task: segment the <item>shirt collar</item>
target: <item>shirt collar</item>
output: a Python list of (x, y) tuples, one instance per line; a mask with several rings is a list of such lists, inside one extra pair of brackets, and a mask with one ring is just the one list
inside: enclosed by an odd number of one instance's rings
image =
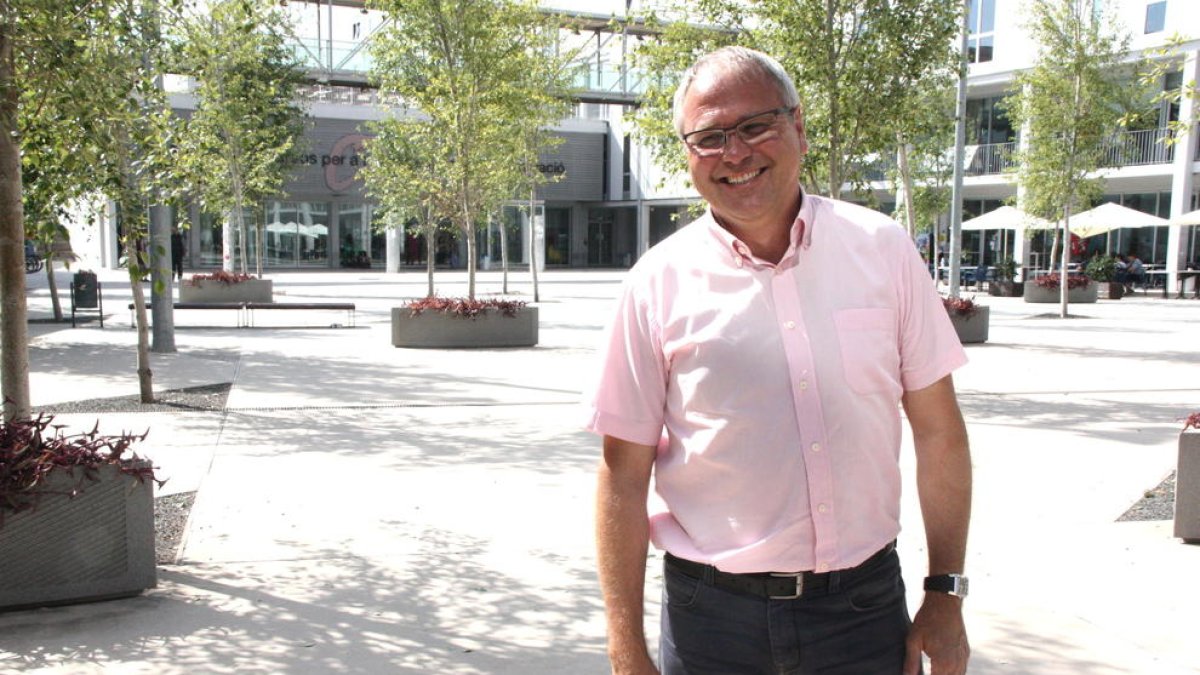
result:
[[(781, 267), (801, 249), (808, 249), (811, 245), (813, 224), (815, 211), (813, 199), (800, 186), (801, 206), (791, 227), (789, 248), (779, 263)], [(731, 263), (739, 268), (746, 264), (763, 265), (769, 264), (753, 257), (748, 246), (719, 224), (710, 206), (707, 213), (709, 230), (718, 245), (729, 254)]]

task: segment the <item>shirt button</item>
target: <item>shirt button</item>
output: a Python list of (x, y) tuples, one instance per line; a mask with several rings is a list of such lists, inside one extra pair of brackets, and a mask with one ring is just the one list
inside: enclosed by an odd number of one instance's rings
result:
[(809, 386), (807, 380), (801, 380), (798, 385), (801, 390), (807, 390), (808, 386)]
[(793, 321), (790, 320), (785, 322), (785, 327), (790, 330), (795, 328), (797, 324)]
[(823, 561), (818, 563), (815, 571), (819, 573), (823, 573), (828, 572), (830, 568), (830, 563)]
[(743, 261), (741, 257), (735, 259), (735, 263), (736, 267), (741, 268), (743, 265)]
[(829, 510), (826, 504), (819, 504), (818, 507), (818, 512), (821, 513), (825, 513)]
[(813, 452), (820, 452), (822, 448), (821, 447), (820, 443), (816, 442), (813, 442), (810, 447)]

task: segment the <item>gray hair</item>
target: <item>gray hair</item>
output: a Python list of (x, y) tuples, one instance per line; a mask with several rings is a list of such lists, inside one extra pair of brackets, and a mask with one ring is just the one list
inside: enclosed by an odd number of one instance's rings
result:
[(792, 79), (777, 60), (762, 52), (739, 46), (726, 46), (700, 57), (683, 75), (674, 95), (673, 104), (673, 122), (677, 134), (682, 137), (683, 133), (683, 120), (682, 115), (683, 103), (687, 93), (698, 74), (703, 70), (709, 68), (718, 68), (734, 74), (737, 80), (743, 82), (756, 77), (765, 77), (776, 85), (785, 107), (789, 108), (799, 106), (800, 102), (798, 92)]

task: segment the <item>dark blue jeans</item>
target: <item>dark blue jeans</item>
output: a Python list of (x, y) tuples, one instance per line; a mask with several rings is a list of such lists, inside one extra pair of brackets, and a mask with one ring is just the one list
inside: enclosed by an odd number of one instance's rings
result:
[(665, 569), (659, 666), (663, 675), (786, 675), (889, 675), (901, 673), (905, 652), (905, 641), (911, 623), (897, 554), (893, 551), (875, 563), (856, 570), (852, 578), (834, 572), (827, 591), (791, 600), (772, 600), (718, 588), (670, 569)]

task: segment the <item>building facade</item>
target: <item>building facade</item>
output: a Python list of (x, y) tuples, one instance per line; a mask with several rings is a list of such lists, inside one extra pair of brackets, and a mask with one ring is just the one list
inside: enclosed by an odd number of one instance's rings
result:
[[(627, 66), (636, 40), (654, 36), (634, 19), (613, 23), (613, 15), (630, 17), (645, 3), (623, 2), (603, 13), (565, 9), (572, 26), (560, 32), (564, 48), (581, 49), (576, 112), (553, 129), (563, 143), (541, 158), (539, 169), (557, 180), (541, 185), (532, 196), (517, 195), (476, 235), (480, 268), (498, 265), (504, 238), (510, 265), (527, 267), (535, 250), (541, 268), (627, 268), (651, 246), (688, 221), (698, 197), (681, 176), (665, 176), (631, 134), (631, 116), (637, 101), (639, 76)], [(247, 219), (262, 224), (263, 262), (267, 270), (367, 267), (396, 271), (424, 266), (426, 241), (403, 228), (383, 229), (377, 221), (374, 204), (356, 173), (367, 159), (362, 149), (372, 120), (393, 112), (382, 106), (365, 78), (369, 65), (365, 46), (384, 18), (353, 0), (315, 0), (288, 5), (297, 26), (296, 49), (309, 66), (311, 83), (304, 93), (312, 120), (302, 150), (294, 157), (295, 171), (279, 198), (256, 206)], [(1004, 113), (1003, 98), (1013, 91), (1015, 74), (1032, 66), (1036, 51), (1025, 28), (1024, 0), (970, 0), (967, 144), (962, 212), (965, 220), (1019, 199), (1012, 158), (1022, 138)], [(1200, 165), (1195, 127), (1170, 146), (1163, 143), (1169, 120), (1196, 119), (1195, 101), (1186, 97), (1176, 105), (1162, 105), (1157, 120), (1144, 128), (1114, 134), (1114, 167), (1103, 171), (1107, 186), (1104, 199), (1168, 219), (1199, 207), (1196, 175)], [(1087, 242), (1093, 250), (1138, 254), (1144, 261), (1170, 271), (1200, 263), (1200, 234), (1195, 226), (1120, 228)], [(1133, 57), (1164, 47), (1176, 29), (1200, 27), (1200, 4), (1192, 0), (1113, 0), (1121, 22), (1132, 35)], [(1048, 236), (1016, 230), (983, 230), (962, 233), (963, 263), (986, 266), (1013, 255), (1029, 269), (1045, 266)], [(173, 214), (187, 234), (186, 268), (199, 271), (221, 267), (225, 233), (221, 220), (192, 206)], [(1158, 85), (1165, 90), (1198, 81), (1199, 38), (1183, 42), (1175, 69)], [(465, 267), (466, 243), (444, 234), (438, 240), (433, 256), (439, 268)], [(120, 262), (114, 234), (98, 237), (98, 265), (115, 266)], [(874, 201), (889, 210), (897, 200), (890, 183), (873, 184)], [(192, 105), (184, 79), (171, 101), (184, 116)], [(258, 240), (249, 236), (246, 252), (257, 256)], [(562, 0), (545, 3), (558, 9), (572, 4)], [(234, 231), (234, 249), (243, 245)]]

